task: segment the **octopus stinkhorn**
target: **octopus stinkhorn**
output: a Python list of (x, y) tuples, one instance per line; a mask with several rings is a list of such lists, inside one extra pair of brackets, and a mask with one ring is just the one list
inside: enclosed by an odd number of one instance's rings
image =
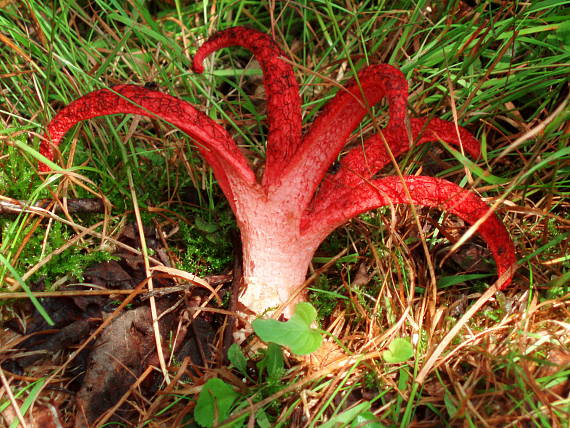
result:
[[(48, 159), (53, 159), (53, 149), (76, 122), (100, 116), (131, 113), (163, 119), (192, 137), (200, 153), (210, 166), (236, 217), (243, 241), (244, 287), (239, 296), (243, 311), (261, 315), (287, 302), (296, 288), (303, 283), (314, 252), (327, 235), (351, 218), (371, 209), (394, 204), (413, 204), (438, 208), (456, 215), (471, 225), (484, 217), (477, 230), (488, 246), (496, 262), (499, 277), (504, 274), (503, 288), (508, 284), (515, 261), (514, 246), (504, 226), (486, 204), (474, 193), (445, 180), (426, 176), (391, 176), (375, 179), (375, 174), (390, 161), (388, 145), (394, 157), (402, 154), (414, 145), (441, 140), (458, 146), (475, 158), (479, 156), (480, 144), (468, 131), (448, 121), (424, 118), (406, 118), (407, 102), (407, 81), (399, 70), (389, 65), (381, 64), (366, 67), (326, 105), (307, 131), (303, 134), (299, 89), (290, 63), (278, 45), (267, 34), (236, 26), (216, 33), (200, 47), (194, 58), (194, 71), (203, 72), (203, 59), (220, 48), (238, 45), (249, 49), (258, 61), (262, 70), (267, 97), (268, 133), (263, 174), (259, 179), (229, 133), (221, 126), (187, 102), (155, 90), (133, 85), (122, 85), (90, 93), (74, 101), (60, 111), (50, 123), (40, 149)], [(386, 127), (347, 152), (340, 160), (340, 168), (334, 173), (328, 171), (355, 129), (374, 105), (385, 97), (388, 103), (389, 122)], [(295, 302), (305, 297), (301, 294), (284, 309), (285, 316), (290, 316)], [(41, 163), (40, 170), (47, 171), (48, 167)]]

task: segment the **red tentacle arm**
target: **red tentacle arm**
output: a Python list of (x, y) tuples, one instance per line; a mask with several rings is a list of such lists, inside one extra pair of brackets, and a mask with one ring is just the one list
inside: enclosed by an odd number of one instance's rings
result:
[[(252, 185), (255, 181), (255, 176), (245, 159), (228, 133), (219, 125), (185, 101), (160, 92), (133, 85), (119, 85), (110, 90), (104, 89), (87, 94), (71, 103), (58, 113), (48, 126), (47, 133), (49, 137), (43, 140), (40, 147), (40, 152), (49, 159), (53, 160), (53, 147), (58, 145), (71, 127), (81, 121), (101, 116), (116, 114), (135, 114), (162, 119), (172, 124), (196, 140), (198, 149), (207, 162), (211, 165), (222, 189), (233, 206), (234, 200), (231, 181), (243, 182)], [(40, 171), (48, 171), (49, 167), (40, 163)]]
[(204, 69), (202, 64), (205, 58), (212, 53), (222, 48), (236, 45), (244, 47), (252, 52), (259, 63), (263, 73), (263, 80), (267, 99), (268, 121), (269, 131), (266, 152), (266, 162), (263, 180), (264, 185), (275, 184), (283, 170), (297, 150), (301, 142), (302, 128), (301, 103), (299, 93), (299, 88), (291, 66), (286, 60), (287, 56), (269, 36), (261, 32), (241, 27), (235, 27), (223, 31), (217, 32), (199, 48), (194, 58), (193, 67), (195, 72), (202, 73)]
[(303, 207), (307, 205), (326, 172), (352, 133), (372, 107), (384, 97), (388, 98), (390, 119), (390, 124), (403, 126), (407, 100), (407, 82), (400, 71), (389, 65), (381, 64), (367, 67), (358, 74), (358, 78), (339, 91), (334, 98), (327, 103), (323, 110), (315, 120), (304, 138), (303, 143), (284, 175), (284, 180), (298, 192), (298, 197)]
[[(355, 216), (375, 208), (397, 204), (412, 204), (437, 208), (456, 215), (471, 225), (488, 214), (489, 206), (473, 193), (458, 186), (446, 180), (430, 177), (420, 176), (405, 176), (403, 182), (399, 177), (392, 176), (363, 183), (353, 189), (352, 193), (330, 200), (328, 205), (321, 205), (318, 211), (313, 211), (307, 214), (303, 220), (302, 234), (317, 237), (322, 240), (335, 229), (351, 218)], [(477, 231), (486, 242), (496, 262), (499, 277), (510, 270), (516, 261), (514, 247), (506, 229), (492, 212), (479, 227)], [(501, 285), (504, 289), (510, 282), (510, 278)], [(408, 188), (411, 200), (407, 197), (404, 186)]]
[(418, 145), (430, 142), (441, 141), (460, 147), (471, 156), (476, 159), (480, 156), (480, 143), (474, 136), (465, 129), (450, 122), (436, 118), (431, 119), (425, 118), (410, 119), (411, 136), (404, 126), (394, 127), (390, 126), (383, 130), (381, 135), (376, 134), (368, 138), (363, 144), (352, 149), (340, 160), (340, 168), (336, 174), (327, 177), (313, 203), (318, 206), (320, 200), (326, 201), (331, 195), (340, 192), (351, 192), (353, 187), (372, 177), (391, 161), (386, 145), (390, 147), (394, 159), (411, 149), (409, 142)]

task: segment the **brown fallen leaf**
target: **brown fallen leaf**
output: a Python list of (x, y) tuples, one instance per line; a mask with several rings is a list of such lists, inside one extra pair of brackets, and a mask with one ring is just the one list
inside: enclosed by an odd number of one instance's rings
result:
[[(96, 342), (88, 361), (87, 370), (82, 386), (77, 396), (77, 409), (75, 427), (88, 427), (116, 403), (145, 370), (156, 353), (150, 308), (145, 305), (123, 313), (108, 326)], [(169, 332), (174, 328), (177, 312), (173, 311), (161, 318), (159, 326), (163, 340), (167, 339)], [(123, 418), (130, 419), (129, 414), (135, 410), (128, 404), (124, 404), (109, 421), (117, 421)], [(163, 312), (169, 305), (168, 299), (162, 299), (159, 303), (159, 312)], [(130, 397), (129, 401), (136, 401), (138, 397)]]

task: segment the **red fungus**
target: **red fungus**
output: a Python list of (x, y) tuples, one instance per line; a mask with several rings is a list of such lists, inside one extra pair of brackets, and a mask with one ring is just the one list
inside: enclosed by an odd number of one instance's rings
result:
[[(505, 274), (504, 288), (510, 282), (511, 268), (515, 262), (514, 246), (505, 228), (488, 206), (473, 193), (445, 180), (420, 176), (374, 178), (375, 174), (390, 161), (386, 144), (396, 157), (418, 144), (440, 140), (459, 146), (474, 158), (480, 154), (479, 142), (468, 132), (452, 123), (438, 119), (410, 119), (406, 124), (407, 83), (402, 73), (390, 65), (369, 65), (328, 103), (303, 137), (301, 130), (302, 122), (298, 86), (284, 53), (268, 35), (250, 29), (236, 27), (214, 34), (198, 51), (194, 59), (194, 71), (203, 72), (203, 59), (217, 49), (237, 45), (250, 49), (261, 65), (266, 89), (269, 131), (263, 177), (258, 181), (248, 162), (226, 130), (185, 101), (160, 92), (133, 85), (123, 85), (90, 93), (69, 104), (50, 123), (40, 150), (48, 159), (53, 159), (52, 146), (57, 146), (70, 128), (79, 121), (110, 114), (129, 113), (157, 117), (171, 123), (196, 140), (198, 150), (211, 167), (236, 216), (243, 243), (245, 287), (238, 299), (245, 309), (258, 315), (281, 306), (304, 280), (313, 254), (328, 234), (354, 216), (375, 208), (395, 204), (413, 204), (438, 208), (453, 213), (471, 225), (486, 215), (477, 231), (487, 243), (496, 262), (499, 276)], [(373, 106), (383, 98), (388, 99), (389, 121), (386, 127), (343, 156), (337, 173), (326, 173), (354, 130)], [(304, 298), (301, 294), (283, 311), (287, 317), (291, 315), (293, 304)], [(44, 165), (39, 165), (42, 172), (49, 169)]]

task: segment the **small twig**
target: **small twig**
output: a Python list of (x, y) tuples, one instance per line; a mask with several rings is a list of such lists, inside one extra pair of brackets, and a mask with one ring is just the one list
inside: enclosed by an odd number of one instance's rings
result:
[[(32, 296), (39, 298), (55, 298), (64, 297), (91, 296), (126, 295), (130, 294), (141, 295), (141, 300), (146, 300), (152, 296), (160, 297), (165, 295), (188, 290), (192, 286), (197, 285), (189, 282), (174, 286), (158, 288), (150, 292), (148, 290), (118, 289), (79, 290), (53, 291), (44, 291), (25, 293), (27, 292), (0, 292), (0, 300), (11, 299), (23, 299)], [(213, 286), (216, 286), (231, 281), (231, 275), (213, 275), (207, 276), (203, 279)], [(160, 274), (158, 276), (164, 276)]]
[[(48, 209), (53, 205), (53, 200), (49, 199), (43, 199), (32, 204), (31, 202), (22, 200), (0, 200), (0, 215), (18, 215), (29, 211), (30, 208), (35, 208)], [(75, 198), (73, 199), (67, 199), (65, 202), (66, 212), (72, 214), (82, 213), (80, 214), (104, 213), (104, 201), (99, 198)], [(55, 204), (54, 209), (55, 213), (60, 214), (64, 212), (62, 205)]]
[[(100, 290), (84, 290), (64, 291), (42, 292), (32, 292), (28, 293), (24, 292), (0, 292), (0, 300), (13, 299), (21, 299), (28, 298), (31, 296), (38, 298), (47, 298), (83, 296), (96, 296), (100, 295), (123, 294), (131, 294), (133, 290), (113, 290), (104, 289)], [(136, 293), (141, 295), (141, 292)]]

